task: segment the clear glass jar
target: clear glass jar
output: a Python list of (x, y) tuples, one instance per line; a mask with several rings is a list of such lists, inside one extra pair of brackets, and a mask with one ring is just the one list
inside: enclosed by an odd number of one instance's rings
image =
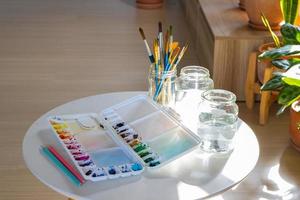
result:
[(203, 150), (207, 152), (223, 152), (225, 153), (232, 150), (234, 146), (233, 141), (235, 134), (237, 130), (238, 112), (238, 107), (236, 103), (236, 96), (232, 92), (224, 90), (218, 89), (214, 89), (212, 90), (208, 90), (202, 93), (201, 97), (202, 99), (199, 105), (199, 109), (198, 126), (197, 133), (201, 140), (200, 147)]
[(169, 72), (162, 71), (160, 72), (155, 70), (155, 69), (154, 65), (152, 65), (149, 72), (148, 79), (149, 86), (148, 95), (155, 101), (161, 105), (167, 107), (174, 108), (175, 102), (175, 81), (177, 77), (177, 72), (176, 70), (168, 71)]
[(194, 131), (196, 131), (197, 119), (198, 110), (198, 106), (201, 100), (201, 95), (204, 90), (212, 89), (214, 85), (213, 80), (209, 76), (209, 72), (206, 68), (199, 66), (187, 66), (182, 68), (180, 74), (179, 78), (177, 78), (176, 83), (176, 87), (175, 108), (176, 112), (180, 115), (181, 119), (184, 123), (187, 126)]

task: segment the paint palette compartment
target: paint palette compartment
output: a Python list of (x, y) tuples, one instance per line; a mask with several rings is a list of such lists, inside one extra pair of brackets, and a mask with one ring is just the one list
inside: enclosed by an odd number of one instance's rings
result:
[(86, 180), (99, 181), (137, 175), (141, 174), (145, 168), (150, 169), (158, 168), (193, 150), (198, 146), (199, 142), (196, 135), (191, 131), (185, 127), (173, 113), (157, 104), (145, 95), (138, 95), (106, 109), (98, 114), (94, 113), (54, 116), (49, 117), (49, 122), (54, 133), (72, 161), (81, 174)]
[(100, 113), (100, 117), (103, 121), (104, 126), (108, 129), (110, 135), (116, 142), (139, 160), (143, 165), (149, 169), (152, 169), (160, 167), (170, 162), (194, 149), (199, 143), (196, 135), (182, 124), (179, 119), (167, 110), (160, 106), (145, 95), (138, 95), (112, 107), (105, 109)]
[(103, 128), (99, 120), (99, 116), (94, 113), (87, 114), (69, 115), (57, 116), (53, 116), (48, 119), (54, 132), (59, 141), (64, 148), (78, 170), (86, 180), (99, 181), (109, 179), (113, 179), (135, 175), (138, 175), (143, 172), (144, 168), (141, 162), (131, 154), (130, 154), (125, 150), (117, 145), (108, 135)]

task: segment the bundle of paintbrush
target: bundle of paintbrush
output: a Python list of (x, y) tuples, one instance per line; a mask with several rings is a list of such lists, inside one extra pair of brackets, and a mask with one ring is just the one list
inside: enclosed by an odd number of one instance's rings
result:
[(150, 64), (149, 77), (149, 94), (154, 100), (163, 105), (168, 106), (172, 106), (173, 103), (175, 103), (175, 89), (176, 69), (178, 64), (182, 58), (189, 44), (186, 44), (182, 49), (177, 41), (173, 41), (173, 29), (171, 25), (168, 29), (165, 34), (165, 38), (163, 35), (162, 24), (163, 23), (159, 22), (158, 27), (158, 36), (154, 39), (153, 43), (153, 47), (152, 52), (146, 39), (143, 29), (139, 27), (139, 31), (145, 44), (151, 65)]

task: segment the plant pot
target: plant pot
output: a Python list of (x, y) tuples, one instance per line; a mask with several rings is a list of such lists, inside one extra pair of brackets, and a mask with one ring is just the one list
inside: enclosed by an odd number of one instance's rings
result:
[(136, 4), (138, 8), (147, 9), (152, 9), (161, 8), (163, 4), (163, 0), (136, 0)]
[[(259, 61), (261, 62), (257, 62), (257, 74), (258, 80), (262, 85), (264, 82), (264, 73), (266, 68), (271, 65), (270, 61)], [(260, 45), (258, 49), (259, 53), (260, 54), (267, 50), (269, 50), (275, 48), (275, 44), (273, 43), (267, 43)]]
[(245, 1), (247, 0), (240, 0), (239, 3), (239, 5), (240, 9), (245, 10)]
[(293, 146), (299, 151), (300, 151), (300, 101), (297, 101), (293, 103), (290, 110), (290, 125), (289, 129), (291, 141)]
[(273, 30), (279, 30), (280, 28), (280, 24), (283, 20), (283, 19), (280, 7), (280, 0), (247, 0), (249, 1), (245, 1), (245, 8), (249, 18), (249, 26), (255, 29), (260, 30), (267, 30), (267, 29), (264, 25), (261, 19), (261, 12), (265, 15), (268, 20), (270, 25)]

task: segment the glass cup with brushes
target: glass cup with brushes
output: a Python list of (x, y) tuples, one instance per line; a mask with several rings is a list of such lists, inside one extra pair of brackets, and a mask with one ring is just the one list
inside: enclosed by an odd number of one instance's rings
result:
[(167, 30), (164, 39), (163, 37), (162, 24), (160, 21), (158, 24), (159, 29), (158, 33), (158, 37), (154, 39), (153, 46), (153, 54), (149, 46), (142, 28), (139, 28), (139, 31), (145, 44), (148, 55), (150, 61), (150, 65), (148, 77), (149, 89), (148, 94), (151, 98), (162, 106), (174, 108), (175, 104), (175, 83), (177, 76), (177, 67), (185, 52), (188, 47), (188, 43), (181, 49), (178, 42), (173, 41), (173, 29), (171, 25)]

